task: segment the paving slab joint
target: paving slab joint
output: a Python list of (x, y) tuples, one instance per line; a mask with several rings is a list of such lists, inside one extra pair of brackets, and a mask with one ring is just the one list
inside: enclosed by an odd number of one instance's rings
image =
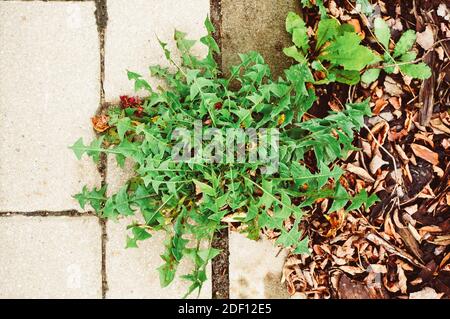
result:
[(210, 0), (210, 19), (215, 28), (215, 32), (213, 33), (213, 37), (218, 45), (220, 50), (220, 54), (215, 54), (214, 57), (219, 66), (220, 70), (223, 67), (222, 62), (222, 13), (221, 6), (222, 8), (221, 0)]
[(100, 107), (104, 103), (105, 99), (104, 87), (103, 82), (104, 82), (105, 66), (104, 58), (105, 52), (104, 53), (105, 47), (105, 34), (108, 20), (107, 5), (107, 0), (95, 0), (95, 6), (96, 8), (95, 13), (97, 28), (99, 36), (100, 58)]
[[(217, 299), (228, 299), (230, 294), (229, 267), (229, 245), (228, 226), (214, 235), (212, 246), (221, 250), (221, 253), (212, 260), (212, 298)], [(220, 53), (213, 55), (221, 71), (223, 69), (222, 58), (222, 5), (221, 0), (210, 0), (210, 19), (215, 29), (213, 36), (220, 49)]]
[[(107, 4), (107, 0), (95, 0), (95, 8), (96, 6), (95, 14), (98, 33), (99, 41), (100, 67), (100, 100), (99, 107), (97, 110), (97, 114), (103, 113), (107, 107), (105, 100), (104, 80), (105, 78), (105, 38), (108, 19)], [(108, 288), (106, 264), (106, 246), (108, 238), (107, 231), (106, 220), (100, 217), (99, 222), (101, 229), (101, 250), (102, 254), (101, 261), (102, 294), (102, 298), (105, 299)], [(101, 176), (101, 182), (102, 186), (106, 184), (107, 164), (107, 158), (106, 154), (101, 154), (99, 164), (98, 162), (97, 168)]]
[(10, 211), (4, 212), (0, 212), (0, 217), (25, 216), (23, 217), (57, 217), (61, 216), (68, 217), (97, 217), (96, 213), (91, 211), (85, 212), (80, 212), (76, 210), (65, 210), (63, 211), (42, 211), (20, 212), (14, 212)]

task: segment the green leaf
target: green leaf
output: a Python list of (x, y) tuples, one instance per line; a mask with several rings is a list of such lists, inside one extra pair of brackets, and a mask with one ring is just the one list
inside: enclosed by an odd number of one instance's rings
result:
[(204, 183), (194, 179), (193, 181), (198, 189), (199, 189), (201, 193), (211, 196), (213, 196), (213, 197), (217, 195), (216, 191), (210, 186)]
[(213, 259), (215, 257), (220, 254), (221, 250), (220, 249), (212, 248), (211, 246), (211, 248), (198, 251), (198, 256), (202, 259), (204, 263), (206, 263)]
[(183, 53), (189, 53), (190, 50), (194, 45), (196, 41), (195, 40), (191, 40), (187, 39), (186, 38), (187, 33), (176, 30), (175, 30), (174, 34), (174, 38), (176, 41), (178, 49)]
[(378, 79), (381, 69), (369, 69), (365, 71), (361, 77), (361, 81), (364, 83), (369, 84), (373, 82)]
[(337, 183), (336, 191), (335, 192), (332, 205), (328, 211), (328, 213), (333, 213), (331, 212), (337, 211), (345, 207), (349, 200), (349, 196), (347, 192), (343, 186), (339, 183)]
[(320, 48), (321, 47), (328, 41), (336, 37), (338, 33), (339, 22), (335, 19), (334, 18), (331, 18), (327, 19), (321, 19), (318, 25), (317, 34), (316, 45), (316, 49)]
[(104, 185), (104, 186), (98, 189), (94, 187), (90, 192), (85, 185), (84, 188), (83, 186), (82, 192), (73, 196), (78, 202), (81, 208), (84, 209), (86, 204), (90, 204), (94, 209), (97, 213), (100, 213), (103, 203), (104, 204), (106, 200), (105, 194), (106, 192), (106, 185)]
[(281, 230), (281, 234), (276, 241), (276, 243), (281, 245), (286, 248), (291, 247), (294, 249), (294, 253), (300, 254), (303, 253), (309, 253), (308, 246), (308, 242), (307, 238), (300, 241), (301, 233), (298, 226), (300, 221), (297, 219), (292, 227), (290, 231), (286, 231), (284, 228)]
[(126, 216), (134, 215), (134, 213), (132, 209), (131, 211), (130, 205), (129, 198), (127, 193), (128, 185), (124, 185), (114, 197), (115, 198), (114, 202), (115, 208), (118, 212), (120, 214)]
[(215, 32), (215, 28), (210, 19), (209, 16), (205, 19), (204, 24), (204, 25), (207, 31), (211, 34)]
[(428, 78), (432, 75), (431, 70), (429, 66), (422, 62), (421, 63), (415, 64), (410, 64), (400, 65), (400, 70), (407, 75), (413, 78), (419, 79), (423, 80)]
[(363, 190), (351, 199), (351, 203), (349, 206), (346, 210), (347, 212), (359, 209), (362, 205), (365, 205), (367, 209), (369, 207), (377, 201), (379, 200), (375, 193), (373, 194), (369, 197), (366, 190), (364, 188)]
[(296, 248), (293, 252), (295, 254), (305, 254), (309, 255), (310, 254), (309, 247), (309, 240), (306, 236), (304, 239), (299, 242)]
[(344, 35), (338, 36), (335, 41), (330, 44), (325, 50), (323, 55), (319, 58), (327, 60), (336, 65), (342, 66), (344, 70), (355, 71), (360, 71), (366, 66), (380, 61), (380, 57), (374, 54), (372, 50), (359, 44), (361, 40), (356, 33), (345, 32)]
[(306, 63), (307, 61), (304, 55), (299, 51), (295, 45), (287, 48), (285, 48), (283, 49), (283, 53), (287, 56), (292, 58), (295, 60), (300, 63)]
[(296, 28), (301, 28), (305, 26), (303, 19), (301, 19), (299, 15), (293, 12), (288, 12), (285, 23), (286, 30), (287, 32), (292, 34), (293, 30)]
[(100, 158), (100, 154), (104, 151), (101, 147), (101, 146), (103, 142), (104, 136), (99, 137), (101, 138), (95, 139), (93, 140), (89, 146), (85, 146), (82, 138), (79, 139), (71, 146), (68, 148), (72, 149), (77, 158), (77, 159), (81, 159), (82, 155), (85, 153), (93, 158), (94, 162), (98, 163), (98, 162)]
[(292, 34), (292, 40), (295, 45), (304, 52), (309, 48), (309, 42), (306, 25), (302, 18), (294, 12), (289, 12), (286, 19), (286, 31)]
[(127, 70), (127, 75), (129, 80), (134, 80), (135, 84), (134, 90), (137, 92), (138, 91), (142, 89), (146, 89), (147, 91), (152, 92), (152, 88), (151, 87), (147, 81), (143, 79), (141, 75), (137, 73)]
[(368, 16), (372, 14), (373, 10), (373, 7), (369, 0), (356, 0), (356, 3), (361, 6), (361, 12), (366, 15)]
[(74, 153), (78, 160), (80, 160), (85, 152), (86, 147), (84, 146), (83, 139), (81, 138), (79, 138), (73, 145), (69, 147), (69, 148), (73, 150)]
[(417, 57), (417, 53), (414, 51), (411, 51), (407, 52), (400, 57), (400, 61), (403, 62), (411, 62), (415, 61)]
[(157, 268), (159, 275), (161, 287), (166, 287), (174, 280), (176, 272), (176, 266), (178, 266), (174, 263), (167, 263), (167, 262), (161, 266)]
[(338, 82), (350, 85), (355, 85), (360, 82), (360, 76), (359, 71), (354, 70), (350, 70), (332, 69), (334, 70), (330, 70), (330, 72), (329, 77), (333, 76), (334, 80)]
[(163, 50), (164, 54), (166, 58), (166, 59), (170, 61), (171, 59), (171, 54), (169, 50), (167, 48), (167, 43), (166, 43), (162, 41), (158, 38), (157, 37), (158, 42)]
[(197, 95), (203, 91), (201, 90), (205, 87), (209, 87), (214, 86), (214, 84), (211, 80), (201, 77), (197, 78), (195, 78), (193, 79), (193, 83), (190, 88), (190, 96), (191, 100), (194, 100)]
[(295, 28), (293, 31), (292, 36), (292, 40), (294, 44), (304, 52), (306, 52), (309, 47), (307, 31), (306, 26), (301, 27), (303, 28)]
[(117, 125), (118, 137), (119, 135), (120, 140), (123, 140), (126, 132), (132, 128), (133, 127), (131, 124), (131, 120), (129, 117), (119, 118)]
[(133, 224), (127, 227), (127, 228), (132, 230), (133, 237), (127, 236), (127, 239), (126, 248), (137, 248), (137, 241), (142, 241), (148, 239), (152, 237), (150, 233), (149, 233), (144, 229), (138, 225)]
[(377, 17), (374, 22), (374, 31), (375, 35), (380, 43), (383, 45), (386, 50), (389, 50), (389, 42), (391, 34), (390, 31), (389, 27), (385, 21), (385, 20), (379, 17)]
[(395, 46), (394, 50), (393, 55), (394, 58), (398, 57), (404, 54), (409, 51), (412, 47), (416, 40), (416, 33), (412, 30), (406, 30), (408, 31), (404, 32)]

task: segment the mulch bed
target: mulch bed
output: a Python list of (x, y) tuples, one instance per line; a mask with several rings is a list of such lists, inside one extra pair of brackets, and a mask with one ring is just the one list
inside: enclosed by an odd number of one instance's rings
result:
[[(301, 225), (310, 237), (313, 253), (309, 256), (291, 254), (286, 261), (283, 272), (283, 279), (290, 294), (297, 298), (450, 298), (450, 163), (450, 85), (450, 5), (443, 0), (427, 1), (423, 0), (407, 1), (389, 1), (372, 1), (375, 5), (375, 13), (385, 19), (391, 27), (393, 39), (397, 40), (406, 29), (416, 30), (418, 40), (415, 48), (420, 59), (432, 68), (432, 76), (425, 81), (413, 80), (400, 73), (382, 76), (368, 87), (360, 86), (350, 87), (340, 84), (333, 84), (317, 92), (321, 102), (312, 111), (317, 117), (331, 109), (338, 110), (346, 102), (369, 98), (374, 116), (366, 121), (366, 129), (361, 131), (357, 137), (357, 145), (360, 149), (351, 153), (343, 164), (347, 172), (339, 182), (350, 192), (364, 188), (369, 192), (375, 192), (381, 200), (368, 211), (356, 211), (346, 214), (343, 210), (332, 214), (326, 214), (326, 201), (316, 203)], [(343, 22), (350, 22), (361, 29), (365, 43), (376, 46), (368, 26), (371, 22), (353, 10), (354, 1), (324, 1), (330, 13)], [(313, 27), (318, 18), (317, 10), (304, 10), (304, 18), (308, 25)]]

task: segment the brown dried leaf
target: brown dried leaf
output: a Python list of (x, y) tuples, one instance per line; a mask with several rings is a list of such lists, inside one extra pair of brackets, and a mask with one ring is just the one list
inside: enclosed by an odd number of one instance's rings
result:
[(353, 275), (363, 273), (365, 272), (365, 269), (361, 269), (360, 267), (352, 266), (344, 265), (346, 266), (341, 266), (338, 268), (345, 272), (351, 275)]
[(389, 103), (395, 108), (393, 109), (399, 110), (401, 107), (401, 98), (397, 97), (390, 97), (388, 101), (389, 101)]
[(94, 130), (100, 133), (105, 131), (110, 127), (108, 124), (109, 117), (107, 115), (103, 114), (99, 115), (97, 115), (91, 118)]
[(376, 99), (374, 110), (373, 108), (373, 113), (376, 115), (380, 114), (381, 111), (387, 106), (389, 102), (382, 98), (381, 98), (377, 100)]
[(428, 50), (433, 47), (434, 43), (434, 33), (432, 27), (429, 25), (427, 25), (425, 30), (423, 32), (417, 33), (417, 37), (416, 41), (424, 50)]
[(389, 164), (389, 162), (383, 160), (379, 153), (377, 152), (378, 153), (374, 155), (369, 165), (370, 172), (374, 175), (377, 171), (380, 168), (384, 165)]
[(413, 143), (412, 142), (411, 147), (415, 155), (425, 160), (434, 165), (438, 165), (439, 161), (438, 154), (432, 151), (426, 147), (418, 144)]
[(429, 121), (432, 127), (435, 134), (441, 134), (446, 133), (446, 134), (450, 135), (450, 128), (449, 128), (444, 124), (440, 118), (436, 118)]
[(400, 97), (403, 93), (403, 91), (400, 85), (393, 79), (389, 76), (386, 76), (384, 83), (385, 90), (389, 95), (394, 96)]
[(439, 299), (445, 294), (441, 293), (436, 293), (436, 292), (433, 288), (429, 287), (425, 287), (420, 291), (412, 293), (410, 293), (409, 298), (412, 299)]
[(402, 265), (397, 265), (398, 284), (399, 288), (402, 293), (406, 293), (407, 291), (407, 278), (403, 269), (401, 266)]
[(375, 181), (375, 179), (364, 169), (355, 165), (348, 163), (346, 167), (346, 170), (354, 174), (355, 174), (367, 182), (372, 183), (376, 182)]

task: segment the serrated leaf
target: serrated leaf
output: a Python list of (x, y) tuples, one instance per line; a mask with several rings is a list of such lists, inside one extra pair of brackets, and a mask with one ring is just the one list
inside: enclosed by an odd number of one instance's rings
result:
[(321, 47), (328, 41), (336, 37), (338, 33), (339, 22), (335, 19), (334, 18), (330, 18), (328, 19), (321, 19), (318, 25), (317, 34), (316, 45), (316, 49)]
[(206, 87), (214, 86), (214, 84), (211, 80), (201, 77), (197, 78), (195, 78), (194, 77), (193, 82), (190, 88), (190, 96), (191, 100), (194, 100), (199, 93), (201, 93), (203, 88)]
[(118, 135), (121, 140), (123, 140), (126, 132), (132, 128), (131, 121), (132, 120), (128, 117), (123, 117), (125, 118), (120, 118), (116, 124), (117, 128)]
[(407, 31), (403, 33), (399, 40), (396, 44), (394, 49), (393, 56), (395, 58), (400, 56), (404, 54), (409, 51), (412, 47), (416, 40), (416, 33), (412, 30), (407, 30)]
[(202, 193), (213, 197), (217, 195), (216, 191), (210, 186), (204, 183), (194, 179), (193, 181), (198, 189), (198, 191)]
[(373, 194), (369, 197), (366, 190), (364, 188), (363, 190), (351, 199), (351, 203), (347, 209), (346, 210), (346, 211), (350, 211), (359, 209), (362, 205), (365, 205), (366, 207), (370, 207), (374, 202), (378, 200), (378, 197), (374, 194)]
[(344, 70), (355, 71), (359, 71), (368, 65), (378, 62), (380, 60), (379, 56), (375, 55), (372, 50), (359, 44), (361, 40), (356, 33), (345, 32), (344, 35), (339, 36), (325, 49), (324, 54), (319, 57), (322, 59), (327, 60), (336, 65), (342, 66)]
[(308, 38), (306, 26), (301, 27), (303, 28), (295, 28), (292, 33), (292, 40), (294, 44), (304, 52), (306, 52), (309, 47), (309, 40)]
[(305, 254), (309, 255), (310, 254), (309, 247), (309, 239), (306, 237), (298, 243), (297, 246), (293, 252), (295, 254)]
[(337, 211), (345, 207), (349, 200), (349, 196), (347, 192), (343, 186), (339, 183), (338, 182), (335, 193), (333, 197), (333, 201), (332, 205), (328, 211), (328, 213), (333, 213), (331, 212)]
[(137, 241), (142, 241), (148, 239), (152, 237), (151, 234), (141, 227), (133, 224), (126, 228), (131, 228), (132, 230), (133, 237), (127, 236), (126, 248), (138, 248)]
[(160, 46), (163, 50), (165, 56), (167, 60), (171, 60), (171, 55), (170, 51), (165, 47), (167, 47), (167, 43), (166, 43), (162, 41), (158, 38), (157, 39)]
[(93, 158), (94, 162), (98, 163), (98, 162), (100, 158), (100, 154), (104, 151), (101, 147), (101, 146), (103, 142), (104, 136), (100, 136), (98, 139), (94, 139), (89, 146), (84, 145), (83, 140), (82, 138), (79, 139), (71, 146), (68, 148), (72, 149), (78, 160), (79, 159), (80, 160), (83, 154), (86, 153)]
[(126, 216), (130, 216), (135, 214), (134, 213), (130, 206), (129, 198), (127, 193), (128, 185), (123, 185), (125, 186), (121, 187), (117, 194), (114, 197), (114, 205), (119, 214)]
[(81, 193), (77, 194), (73, 196), (78, 202), (81, 208), (84, 209), (86, 204), (90, 204), (98, 214), (100, 212), (103, 204), (106, 200), (105, 194), (106, 192), (106, 185), (102, 186), (104, 187), (98, 188), (98, 189), (94, 187), (90, 192), (87, 187), (88, 186), (84, 186)]
[(144, 80), (140, 74), (127, 70), (127, 75), (129, 80), (134, 80), (135, 84), (134, 90), (137, 92), (138, 91), (141, 89), (145, 89), (150, 92), (152, 92), (152, 89), (149, 83), (145, 80)]
[(307, 33), (307, 29), (304, 21), (300, 16), (293, 12), (289, 12), (286, 19), (286, 31), (292, 34), (292, 40), (295, 45), (304, 52), (309, 48), (309, 41)]
[(220, 249), (212, 248), (200, 250), (198, 252), (198, 256), (206, 263), (213, 259), (215, 257), (220, 254), (221, 250)]
[(365, 71), (361, 77), (361, 81), (364, 83), (369, 84), (373, 82), (378, 79), (379, 75), (380, 75), (381, 69), (369, 69)]
[(175, 30), (174, 34), (174, 38), (177, 44), (178, 49), (180, 49), (180, 51), (184, 53), (188, 53), (195, 43), (197, 41), (193, 40), (186, 39), (186, 36), (187, 34), (178, 30)]
[(299, 15), (293, 12), (288, 12), (285, 23), (286, 30), (287, 32), (292, 33), (295, 28), (301, 28), (305, 26), (303, 19), (301, 19)]
[(400, 65), (400, 70), (407, 75), (413, 78), (419, 79), (423, 80), (428, 78), (432, 75), (431, 70), (431, 68), (427, 65), (425, 63), (421, 62), (422, 63), (414, 64), (410, 64)]
[(69, 148), (73, 150), (74, 153), (78, 160), (80, 160), (85, 152), (86, 149), (82, 138), (79, 138), (73, 145), (69, 147)]
[(385, 20), (379, 17), (377, 17), (374, 22), (374, 31), (375, 35), (380, 43), (383, 45), (386, 50), (389, 50), (389, 42), (391, 34), (390, 31), (389, 27), (385, 21)]
[(292, 58), (298, 62), (301, 63), (305, 63), (307, 62), (305, 57), (298, 49), (295, 45), (294, 46), (288, 47), (283, 49), (283, 53), (287, 56)]

